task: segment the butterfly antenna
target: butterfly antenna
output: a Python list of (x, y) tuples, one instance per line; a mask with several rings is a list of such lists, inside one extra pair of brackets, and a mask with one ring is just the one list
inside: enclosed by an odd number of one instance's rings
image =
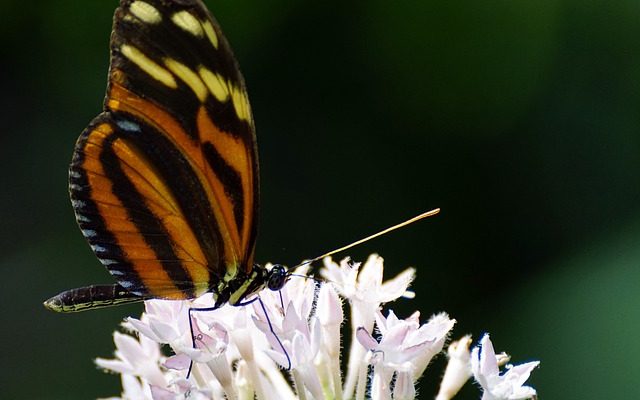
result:
[(291, 269), (293, 270), (297, 268), (314, 262), (326, 257), (343, 251), (368, 241), (377, 237), (411, 224), (422, 219), (436, 215), (440, 212), (440, 208), (437, 208), (418, 215), (405, 221), (390, 227), (371, 235), (359, 240), (311, 259), (303, 262)]

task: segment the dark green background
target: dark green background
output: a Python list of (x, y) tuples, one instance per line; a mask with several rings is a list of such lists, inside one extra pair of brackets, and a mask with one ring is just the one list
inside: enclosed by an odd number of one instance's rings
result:
[[(544, 0), (391, 2), (386, 0), (317, 2), (207, 1), (233, 45), (247, 81), (257, 126), (261, 158), (262, 202), (258, 260), (292, 263), (341, 245), (433, 207), (442, 207), (441, 215), (346, 252), (358, 261), (375, 250), (385, 257), (388, 277), (408, 266), (417, 266), (416, 300), (392, 305), (401, 316), (420, 308), (423, 318), (443, 309), (458, 320), (454, 335), (491, 333), (496, 349), (510, 352), (515, 362), (539, 359), (543, 363), (530, 380), (544, 399), (640, 398), (638, 371), (640, 311), (640, 4), (636, 1)], [(63, 289), (112, 280), (91, 253), (76, 226), (67, 193), (67, 169), (76, 137), (101, 107), (108, 64), (108, 42), (115, 1), (3, 1), (0, 14), (1, 195), (0, 200), (2, 308), (0, 398), (87, 399), (119, 393), (119, 381), (94, 369), (92, 358), (112, 354), (111, 333), (123, 316), (140, 314), (135, 306), (75, 315), (57, 315), (44, 311), (41, 301)], [(421, 388), (422, 398), (432, 398), (442, 367), (442, 358), (428, 372)], [(480, 393), (470, 386), (460, 398), (477, 399)]]

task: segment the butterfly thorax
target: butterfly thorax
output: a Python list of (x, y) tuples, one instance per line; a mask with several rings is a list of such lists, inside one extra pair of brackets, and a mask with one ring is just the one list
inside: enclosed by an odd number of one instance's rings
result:
[(270, 270), (259, 264), (254, 264), (251, 270), (248, 274), (240, 273), (227, 282), (221, 282), (216, 291), (218, 295), (216, 299), (216, 306), (220, 306), (228, 302), (232, 305), (239, 305), (251, 300), (251, 298), (265, 288), (276, 291), (281, 289), (285, 284), (287, 277), (287, 270), (283, 265), (275, 264)]

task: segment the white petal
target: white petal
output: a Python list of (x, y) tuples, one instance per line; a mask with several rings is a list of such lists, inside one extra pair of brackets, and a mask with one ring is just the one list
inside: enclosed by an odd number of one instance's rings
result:
[(489, 334), (485, 334), (482, 338), (480, 342), (481, 349), (480, 358), (480, 372), (482, 375), (489, 376), (498, 375), (499, 369), (494, 348), (490, 339)]
[(126, 320), (133, 328), (144, 335), (150, 339), (159, 343), (167, 343), (154, 332), (148, 324), (141, 321), (137, 319), (129, 317)]
[(443, 377), (441, 382), (439, 392), (435, 400), (448, 400), (454, 397), (471, 376), (471, 372), (470, 359), (471, 355), (469, 349), (471, 342), (471, 336), (467, 335), (449, 345), (448, 352), (448, 363)]
[(341, 300), (334, 289), (331, 285), (322, 285), (318, 297), (317, 310), (317, 314), (320, 320), (323, 325), (338, 325), (342, 324), (344, 317)]
[(404, 296), (409, 286), (415, 277), (415, 268), (407, 268), (395, 277), (382, 284), (380, 291), (380, 302), (385, 303), (392, 301)]
[(407, 372), (399, 372), (396, 377), (393, 394), (393, 400), (410, 400), (415, 399), (416, 393), (415, 386), (410, 372), (406, 371)]
[(134, 372), (133, 368), (127, 363), (120, 360), (114, 359), (110, 359), (96, 358), (94, 361), (98, 367), (114, 372), (121, 374), (128, 374), (132, 375)]
[(356, 337), (359, 343), (366, 349), (370, 351), (376, 350), (378, 346), (378, 343), (364, 327), (357, 328)]

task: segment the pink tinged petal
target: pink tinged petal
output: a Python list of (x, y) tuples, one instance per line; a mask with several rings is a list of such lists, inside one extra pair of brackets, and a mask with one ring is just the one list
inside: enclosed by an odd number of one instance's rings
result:
[(313, 352), (311, 350), (309, 343), (303, 335), (298, 334), (293, 338), (292, 345), (292, 351), (290, 355), (292, 360), (293, 366), (292, 368), (297, 369), (306, 364), (312, 363), (314, 356)]
[[(289, 368), (289, 364), (291, 361), (292, 369), (294, 361), (291, 358), (290, 351), (288, 351), (286, 356), (282, 351), (283, 350), (276, 351), (270, 348), (263, 351), (276, 363), (282, 368)], [(289, 358), (286, 357), (289, 355)]]
[(357, 328), (356, 337), (359, 343), (366, 349), (370, 351), (373, 351), (377, 349), (379, 344), (370, 334), (364, 327)]
[(96, 358), (95, 362), (98, 367), (106, 370), (124, 375), (129, 374), (133, 375), (135, 371), (129, 364), (117, 359), (110, 359)]
[[(192, 317), (196, 320), (201, 323), (201, 326), (209, 328), (216, 324), (219, 324), (226, 327), (230, 327), (234, 325), (234, 320), (238, 314), (243, 314), (246, 310), (247, 307), (235, 307), (227, 305), (212, 311), (200, 311), (192, 313)], [(184, 316), (179, 316), (179, 322), (184, 322), (185, 328), (180, 330), (180, 332), (190, 333), (189, 323), (188, 312), (184, 312)], [(212, 307), (213, 303), (208, 304), (194, 304), (192, 308), (201, 307)]]
[(226, 349), (226, 343), (222, 341), (216, 339), (201, 331), (197, 322), (198, 321), (194, 321), (193, 327), (193, 331), (196, 348), (205, 352), (211, 353), (214, 357), (218, 355)]
[(480, 373), (485, 376), (491, 376), (499, 374), (499, 369), (494, 348), (488, 334), (485, 334), (480, 342), (480, 361), (479, 365), (480, 369)]
[(340, 360), (341, 340), (340, 331), (344, 316), (342, 308), (342, 303), (335, 290), (331, 285), (322, 285), (319, 295), (317, 311), (318, 319), (322, 328), (323, 343), (322, 344), (329, 358)]
[(420, 311), (415, 311), (412, 315), (405, 319), (405, 321), (411, 323), (416, 324), (416, 326), (420, 326)]
[(122, 334), (118, 332), (114, 332), (114, 342), (117, 348), (116, 352), (116, 356), (121, 359), (132, 367), (135, 375), (145, 378), (151, 383), (159, 385), (164, 385), (165, 381), (164, 377), (158, 366), (158, 359), (151, 358), (143, 352), (139, 341), (135, 340), (132, 336)]
[(177, 394), (168, 390), (168, 389), (160, 387), (155, 385), (151, 385), (151, 391), (153, 400), (174, 400), (177, 398)]
[(377, 328), (381, 335), (385, 335), (390, 327), (396, 324), (393, 323), (398, 320), (392, 310), (388, 310), (388, 315), (386, 319), (379, 308), (375, 313), (375, 319)]
[(432, 316), (428, 322), (415, 331), (412, 331), (408, 337), (407, 343), (429, 343), (422, 354), (418, 355), (414, 361), (416, 377), (421, 376), (433, 357), (443, 349), (448, 334), (455, 324), (455, 320), (449, 318), (447, 314), (443, 313)]
[(164, 355), (162, 355), (159, 343), (149, 338), (144, 335), (138, 335), (138, 340), (139, 340), (142, 352), (147, 355), (149, 359), (159, 360)]
[(184, 347), (180, 349), (181, 353), (185, 355), (195, 362), (204, 363), (209, 362), (219, 354), (214, 354), (208, 351), (190, 347)]
[[(276, 307), (274, 302), (263, 302), (266, 309), (266, 314), (258, 301), (253, 303), (253, 313), (251, 313), (251, 319), (258, 328), (266, 334), (270, 331), (269, 322), (271, 322), (271, 325), (276, 333), (282, 333), (282, 327), (284, 320), (283, 310), (281, 310), (279, 305)], [(238, 321), (233, 325), (236, 327), (247, 327), (246, 318), (242, 321)]]
[(233, 375), (230, 364), (228, 360), (224, 354), (222, 354), (211, 361), (207, 363), (208, 366), (225, 392), (230, 395), (236, 391), (233, 387)]
[(407, 372), (397, 372), (396, 377), (393, 393), (393, 400), (411, 400), (416, 398), (416, 392), (414, 383), (410, 372), (406, 371)]
[[(418, 359), (420, 356), (426, 354), (424, 352), (433, 353), (432, 349), (428, 346), (432, 343), (424, 342), (417, 345), (412, 346), (403, 348), (398, 354), (398, 362), (406, 362), (408, 361), (414, 364), (414, 360)], [(433, 356), (429, 357), (432, 358)]]
[[(270, 331), (270, 329), (268, 323), (260, 317), (255, 315), (251, 317), (253, 321), (253, 322), (258, 329), (266, 334)], [(273, 325), (275, 331), (276, 330), (280, 330), (281, 329), (277, 329), (277, 326)]]
[(232, 341), (236, 346), (239, 352), (241, 357), (245, 359), (245, 361), (250, 362), (254, 362), (254, 348), (252, 338), (252, 334), (251, 330), (246, 328), (238, 329), (230, 332)]
[(304, 334), (308, 337), (308, 327), (306, 317), (299, 315), (292, 302), (288, 307), (286, 312), (285, 317), (282, 323), (282, 328), (285, 338), (291, 338), (297, 332)]
[(179, 334), (184, 333), (189, 331), (187, 307), (189, 307), (189, 302), (185, 301), (152, 300), (151, 300), (147, 300), (145, 303), (146, 314), (149, 319), (149, 324), (152, 325), (159, 321), (169, 321), (178, 333)]
[(385, 368), (377, 367), (382, 363), (372, 361), (372, 365), (374, 365), (373, 374), (373, 378), (371, 384), (371, 398), (375, 400), (391, 399), (391, 383), (393, 376), (393, 371)]
[(191, 358), (190, 358), (185, 354), (178, 354), (168, 358), (164, 363), (163, 366), (169, 369), (180, 370), (187, 370), (191, 362)]
[(318, 376), (314, 369), (308, 367), (300, 368), (294, 371), (294, 378), (297, 374), (301, 379), (303, 388), (298, 388), (299, 391), (308, 391), (312, 394), (312, 398), (316, 399), (320, 399), (325, 398), (322, 389)]
[(229, 343), (229, 337), (228, 330), (221, 323), (215, 322), (210, 325), (207, 325), (209, 329), (207, 333), (209, 336), (216, 340), (218, 349), (223, 347), (226, 348)]
[(121, 375), (121, 381), (123, 389), (122, 398), (125, 399), (151, 399), (151, 394), (147, 384), (143, 384), (140, 379), (134, 376), (126, 374)]
[(313, 317), (310, 322), (311, 327), (310, 332), (310, 338), (311, 350), (314, 356), (319, 352), (323, 344), (323, 340), (322, 327), (317, 317)]
[(420, 326), (419, 321), (419, 317), (420, 313), (417, 311), (412, 314), (409, 318), (403, 320), (398, 318), (393, 311), (394, 310), (389, 310), (386, 319), (380, 310), (375, 313), (377, 326), (381, 334), (385, 335), (387, 331), (397, 326), (406, 326), (410, 327), (410, 334), (412, 335)]
[(539, 362), (532, 362), (514, 367), (508, 367), (508, 370), (502, 375), (499, 374), (499, 362), (491, 342), (487, 334), (482, 338), (480, 346), (473, 349), (471, 361), (472, 371), (475, 378), (481, 385), (484, 391), (483, 395), (483, 399), (490, 400), (517, 400), (530, 398), (536, 394), (535, 389), (522, 385), (528, 378), (533, 368), (538, 366)]
[[(271, 331), (267, 323), (260, 320), (255, 316), (251, 316), (256, 327), (261, 331), (262, 331), (266, 338), (270, 348), (265, 349), (271, 358), (284, 368), (288, 368), (289, 364), (287, 357), (284, 353), (282, 347), (283, 346), (287, 347), (287, 341), (280, 337), (279, 334), (284, 334), (282, 330), (278, 330), (276, 326), (272, 324), (276, 333)], [(231, 335), (236, 338), (235, 332)], [(238, 346), (237, 341), (235, 346)]]
[(134, 367), (146, 361), (147, 359), (145, 354), (141, 350), (139, 342), (129, 335), (123, 334), (119, 332), (114, 332), (114, 340), (117, 350), (116, 352), (119, 357), (130, 365)]
[(400, 349), (404, 343), (404, 341), (407, 336), (410, 327), (406, 324), (402, 324), (400, 325), (396, 325), (391, 329), (386, 332), (382, 337), (380, 345), (386, 349)]
[(415, 277), (415, 269), (409, 268), (402, 272), (392, 279), (385, 282), (382, 286), (380, 300), (383, 304), (397, 299), (403, 296), (407, 290), (408, 287)]
[[(293, 339), (292, 348), (293, 346), (292, 356), (294, 363), (294, 369), (302, 378), (305, 388), (310, 391), (314, 398), (319, 399), (323, 398), (322, 387), (320, 384), (320, 380), (313, 364), (313, 360), (315, 356), (305, 337), (298, 333)], [(299, 388), (299, 390), (304, 390), (303, 388)]]
[(539, 366), (540, 362), (538, 361), (534, 361), (514, 366), (509, 369), (508, 370), (505, 375), (512, 375), (518, 378), (513, 380), (514, 385), (520, 386), (526, 382), (529, 378), (531, 373), (535, 368)]
[(317, 308), (317, 314), (323, 326), (332, 325), (338, 325), (342, 324), (344, 317), (342, 306), (342, 302), (333, 287), (329, 285), (322, 285), (319, 292)]
[(418, 342), (429, 341), (434, 342), (445, 338), (456, 323), (455, 319), (450, 319), (446, 313), (441, 313), (432, 316), (427, 323), (423, 325), (416, 331), (411, 333), (411, 340), (416, 343)]
[(389, 310), (386, 319), (383, 315), (381, 311), (376, 312), (376, 319), (381, 328), (388, 329), (401, 324), (405, 324), (409, 321), (399, 319), (393, 311), (394, 310)]
[(136, 330), (152, 340), (161, 343), (166, 343), (163, 338), (159, 337), (152, 329), (148, 324), (134, 318), (127, 318), (127, 322), (131, 324), (135, 330)]
[(150, 322), (149, 326), (156, 336), (161, 339), (159, 342), (164, 343), (169, 343), (178, 339), (182, 336), (183, 333), (178, 331), (173, 320), (160, 320), (154, 317), (155, 318), (149, 318)]
[(173, 383), (177, 388), (180, 393), (185, 393), (189, 391), (194, 388), (194, 386), (191, 382), (191, 381), (181, 378), (177, 379)]

